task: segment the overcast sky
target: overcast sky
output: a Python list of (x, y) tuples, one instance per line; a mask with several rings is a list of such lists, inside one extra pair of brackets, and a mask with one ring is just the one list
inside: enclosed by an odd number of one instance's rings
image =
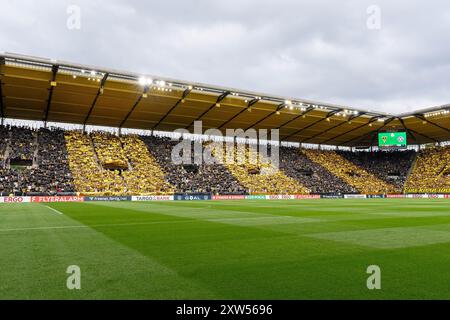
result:
[[(223, 0), (145, 1), (93, 0), (49, 1), (0, 0), (0, 51), (19, 53), (169, 77), (293, 97), (309, 99), (361, 108), (397, 113), (415, 109), (450, 103), (450, 4), (448, 0), (343, 1), (301, 0)], [(76, 12), (66, 13), (70, 4), (80, 7), (80, 28), (76, 29)]]

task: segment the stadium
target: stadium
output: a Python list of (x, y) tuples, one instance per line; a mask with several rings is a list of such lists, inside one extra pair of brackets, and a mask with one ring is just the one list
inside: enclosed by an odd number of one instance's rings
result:
[[(15, 54), (2, 54), (0, 58), (0, 110), (1, 114), (0, 145), (1, 170), (0, 185), (1, 299), (446, 299), (450, 297), (448, 272), (450, 232), (450, 105), (400, 114), (383, 113), (320, 102), (267, 94)], [(233, 155), (240, 154), (242, 161), (173, 163), (173, 150), (181, 140), (188, 141), (188, 161), (195, 143), (207, 149), (214, 143), (224, 148), (226, 129), (242, 129), (246, 133), (225, 148)], [(258, 139), (252, 142), (248, 135), (251, 129), (278, 130), (280, 143), (276, 144), (279, 159), (277, 169), (253, 145), (269, 144), (272, 156), (275, 145)], [(79, 270), (82, 281), (69, 290), (71, 270)], [(381, 272), (381, 283), (369, 284), (373, 265)], [(193, 128), (199, 120), (204, 130), (215, 129), (214, 134), (196, 133)]]

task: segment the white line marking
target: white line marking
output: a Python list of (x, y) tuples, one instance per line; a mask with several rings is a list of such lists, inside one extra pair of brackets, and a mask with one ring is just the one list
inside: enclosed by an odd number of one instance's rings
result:
[(115, 224), (108, 224), (86, 225), (80, 225), (58, 226), (36, 227), (22, 228), (0, 229), (0, 232), (18, 231), (37, 230), (65, 229), (85, 228), (106, 227), (118, 227), (123, 226), (146, 225), (161, 224), (182, 223), (197, 222), (197, 220), (178, 220), (176, 221), (165, 221), (143, 222)]
[(45, 206), (45, 207), (57, 213), (58, 214), (63, 215), (63, 213), (53, 208), (46, 205)]

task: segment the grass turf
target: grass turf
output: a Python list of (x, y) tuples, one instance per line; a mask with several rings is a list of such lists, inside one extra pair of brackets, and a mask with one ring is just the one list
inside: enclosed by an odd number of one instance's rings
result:
[[(146, 202), (108, 202), (33, 204), (1, 204), (0, 212), (0, 299), (261, 299), (450, 299), (450, 201), (442, 199), (372, 199), (358, 200), (333, 200)], [(366, 286), (366, 267), (374, 264), (381, 267), (382, 290), (368, 290)], [(81, 269), (81, 290), (67, 290), (66, 285), (66, 267), (77, 264)]]

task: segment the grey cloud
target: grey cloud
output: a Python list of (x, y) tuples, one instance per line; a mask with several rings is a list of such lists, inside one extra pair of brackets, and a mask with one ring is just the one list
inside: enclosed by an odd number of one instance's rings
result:
[[(0, 12), (0, 51), (15, 52), (146, 73), (295, 97), (304, 98), (376, 110), (402, 112), (416, 108), (450, 103), (450, 46), (447, 40), (450, 29), (450, 4), (445, 0), (428, 1), (355, 1), (263, 1), (259, 0), (237, 1), (118, 1), (81, 0), (61, 1), (12, 1), (0, 0), (3, 8)], [(81, 30), (66, 29), (67, 5), (79, 5), (81, 9)], [(367, 6), (377, 4), (381, 9), (381, 30), (367, 30)]]

